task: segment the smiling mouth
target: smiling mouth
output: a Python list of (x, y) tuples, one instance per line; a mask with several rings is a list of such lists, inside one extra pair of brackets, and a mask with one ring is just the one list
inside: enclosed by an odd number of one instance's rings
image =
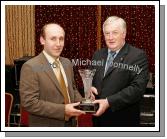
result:
[(54, 50), (54, 52), (58, 52), (57, 53), (62, 51), (60, 50)]
[(52, 50), (58, 51), (62, 50), (60, 49), (62, 48), (56, 48)]

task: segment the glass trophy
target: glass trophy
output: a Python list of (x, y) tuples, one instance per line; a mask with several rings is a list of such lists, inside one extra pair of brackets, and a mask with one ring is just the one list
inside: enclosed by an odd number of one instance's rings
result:
[(89, 92), (92, 85), (92, 83), (93, 77), (96, 71), (96, 69), (80, 69), (79, 72), (83, 82), (84, 88), (84, 93), (85, 97), (83, 101), (80, 103), (79, 108), (81, 110), (85, 111), (87, 113), (94, 113), (96, 112), (98, 108), (98, 104), (96, 104), (92, 103), (91, 96), (90, 92)]

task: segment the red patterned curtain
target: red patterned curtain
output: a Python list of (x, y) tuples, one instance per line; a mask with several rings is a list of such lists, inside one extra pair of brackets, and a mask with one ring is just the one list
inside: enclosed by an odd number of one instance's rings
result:
[[(64, 28), (66, 33), (65, 38), (65, 45), (64, 49), (62, 53), (62, 56), (69, 58), (70, 60), (75, 59), (82, 59), (86, 60), (87, 59), (91, 59), (93, 54), (96, 49), (96, 37), (97, 39), (96, 32), (97, 21), (96, 18), (96, 6), (56, 6), (58, 5), (52, 6), (37, 6), (39, 5), (35, 6), (35, 15), (36, 43), (36, 55), (40, 53), (43, 49), (39, 41), (40, 30), (44, 24), (51, 22), (55, 22), (59, 24)], [(81, 78), (80, 77), (78, 73), (78, 68), (82, 68), (82, 66), (74, 66), (75, 77), (77, 84), (77, 85), (82, 86)]]
[[(98, 16), (99, 12), (96, 6), (92, 5), (88, 5), (84, 6), (78, 5), (74, 6), (70, 5), (63, 6), (59, 5), (35, 5), (35, 20), (36, 44), (35, 51), (36, 55), (40, 53), (43, 49), (39, 42), (39, 38), (40, 30), (44, 24), (51, 22), (55, 22), (61, 25), (65, 29), (66, 35), (65, 42), (65, 46), (63, 51), (62, 56), (69, 58), (70, 60), (75, 59), (91, 59), (94, 52), (97, 48), (97, 32), (99, 28), (97, 21), (101, 20), (101, 26), (108, 16), (115, 15), (119, 16), (125, 19), (127, 23), (127, 39), (126, 37), (127, 42), (131, 44), (136, 47), (143, 49), (146, 53), (148, 57), (149, 63), (149, 68), (151, 72), (155, 72), (155, 64), (154, 66), (155, 60), (155, 7), (151, 5), (121, 5), (113, 5), (101, 6), (101, 16), (99, 19)], [(82, 83), (81, 79), (78, 73), (78, 68), (84, 68), (81, 66), (74, 66), (75, 78), (78, 86), (81, 87)], [(102, 29), (101, 30), (101, 47), (105, 47), (105, 44), (103, 36)]]
[[(146, 53), (148, 57), (149, 63), (149, 68), (150, 72), (155, 72), (155, 64), (154, 66), (155, 60), (155, 7), (152, 5), (136, 5), (138, 6), (132, 5), (114, 5), (110, 6), (102, 6), (102, 24), (106, 19), (106, 18), (112, 15), (120, 16), (121, 17), (125, 19), (127, 23), (127, 34), (126, 41), (134, 46), (144, 50)], [(102, 45), (105, 45), (104, 39), (102, 39)]]

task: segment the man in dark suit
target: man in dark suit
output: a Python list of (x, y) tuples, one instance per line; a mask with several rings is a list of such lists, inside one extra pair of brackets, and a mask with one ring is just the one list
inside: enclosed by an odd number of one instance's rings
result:
[(149, 78), (148, 73), (148, 63), (147, 58), (144, 52), (137, 48), (133, 47), (125, 42), (126, 32), (126, 22), (122, 18), (115, 16), (111, 16), (104, 22), (103, 27), (103, 31), (107, 48), (102, 48), (101, 50), (97, 50), (93, 56), (93, 60), (104, 60), (104, 66), (93, 66), (97, 70), (93, 79), (92, 98), (95, 94), (95, 99), (94, 103), (99, 103), (99, 109), (93, 117), (93, 126), (117, 126), (121, 127), (130, 126), (139, 126), (140, 118), (140, 102), (145, 91), (146, 86)]
[(65, 33), (63, 28), (59, 25), (54, 23), (50, 23), (45, 25), (42, 29), (40, 39), (41, 44), (44, 46), (44, 50), (37, 56), (28, 61), (22, 66), (20, 84), (20, 88), (21, 104), (24, 109), (29, 112), (29, 126), (37, 127), (41, 126), (44, 127), (55, 126), (53, 127), (66, 126), (76, 126), (75, 117), (86, 113), (76, 109), (74, 107), (79, 105), (79, 102), (83, 99), (79, 93), (76, 88), (73, 75), (73, 70), (72, 63), (66, 58), (60, 56), (64, 46), (64, 41)]

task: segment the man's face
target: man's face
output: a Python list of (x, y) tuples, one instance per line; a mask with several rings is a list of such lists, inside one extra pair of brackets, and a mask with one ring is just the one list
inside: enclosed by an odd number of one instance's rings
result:
[(115, 22), (117, 21), (113, 22), (109, 24), (107, 24), (104, 28), (104, 35), (106, 44), (108, 48), (114, 51), (118, 50), (123, 47), (125, 40), (126, 33), (124, 29), (123, 30), (122, 26), (120, 22)]
[(45, 38), (41, 37), (40, 36), (40, 41), (43, 46), (44, 44), (44, 50), (51, 56), (55, 58), (58, 58), (60, 55), (63, 49), (64, 45), (64, 40), (65, 34), (63, 29), (59, 26), (55, 24), (49, 24), (51, 25), (47, 25), (45, 29)]

